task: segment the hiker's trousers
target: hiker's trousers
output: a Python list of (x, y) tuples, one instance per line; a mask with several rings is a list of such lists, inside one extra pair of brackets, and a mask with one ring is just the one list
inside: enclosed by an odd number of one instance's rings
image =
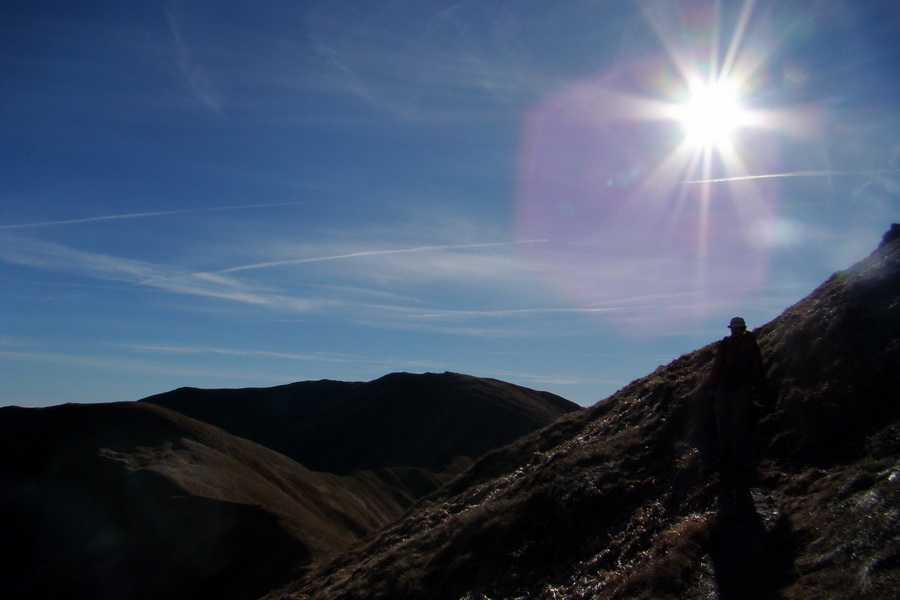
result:
[(749, 386), (728, 387), (720, 385), (716, 390), (715, 407), (719, 446), (721, 459), (732, 466), (737, 467), (742, 467), (749, 430), (749, 419), (752, 400), (752, 394)]

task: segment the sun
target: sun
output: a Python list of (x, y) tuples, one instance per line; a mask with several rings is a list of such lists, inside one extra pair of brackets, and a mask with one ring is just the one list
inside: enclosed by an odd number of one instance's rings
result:
[(747, 113), (741, 105), (739, 95), (736, 87), (723, 82), (719, 83), (697, 85), (692, 88), (690, 96), (676, 111), (676, 117), (685, 132), (685, 143), (693, 147), (716, 147), (730, 142), (735, 132), (747, 123)]

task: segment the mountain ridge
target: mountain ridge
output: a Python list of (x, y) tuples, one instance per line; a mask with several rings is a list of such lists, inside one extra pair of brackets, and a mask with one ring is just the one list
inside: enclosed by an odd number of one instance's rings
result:
[(447, 372), (418, 374), (392, 373), (370, 382), (309, 381), (268, 388), (213, 390), (184, 388), (146, 398), (141, 401), (163, 406), (212, 424), (276, 450), (313, 470), (345, 475), (354, 471), (394, 467), (424, 468), (436, 473), (466, 465), (471, 459), (582, 407), (554, 394), (529, 389), (497, 380)]
[[(370, 532), (398, 518), (418, 498), (437, 487), (446, 477), (417, 466), (363, 468), (366, 456), (359, 456), (347, 475), (315, 471), (278, 452), (212, 425), (148, 401), (87, 404), (65, 404), (44, 408), (0, 407), (0, 537), (16, 554), (0, 563), (5, 598), (28, 598), (64, 595), (71, 598), (130, 600), (173, 597), (251, 599), (293, 579)], [(514, 417), (521, 412), (542, 418), (555, 418), (567, 401), (535, 409), (541, 393), (464, 376), (443, 378), (444, 385), (461, 388), (444, 392), (454, 397), (471, 395), (468, 407), (484, 404)], [(415, 388), (422, 376), (404, 375), (381, 378), (385, 396), (405, 396), (398, 380)], [(494, 439), (490, 427), (469, 432), (487, 449), (507, 442), (508, 428)], [(479, 397), (475, 392), (498, 387), (508, 393), (500, 399)], [(441, 430), (450, 426), (446, 419), (434, 423), (430, 435), (452, 435)], [(390, 417), (400, 420), (407, 407), (397, 405)], [(253, 392), (240, 391), (241, 403), (249, 392), (251, 407)], [(282, 413), (279, 425), (291, 430)], [(474, 459), (479, 448), (469, 444)], [(360, 426), (377, 427), (378, 423), (366, 422)]]

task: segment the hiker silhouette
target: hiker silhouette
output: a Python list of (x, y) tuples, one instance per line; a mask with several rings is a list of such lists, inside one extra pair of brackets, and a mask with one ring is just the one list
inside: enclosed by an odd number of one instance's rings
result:
[(747, 330), (746, 323), (742, 317), (733, 317), (729, 324), (732, 333), (719, 342), (707, 388), (714, 390), (716, 422), (719, 446), (719, 461), (722, 468), (730, 470), (741, 469), (744, 465), (745, 453), (751, 420), (751, 413), (754, 403), (754, 396), (762, 392), (764, 385), (763, 363), (760, 350), (754, 335)]

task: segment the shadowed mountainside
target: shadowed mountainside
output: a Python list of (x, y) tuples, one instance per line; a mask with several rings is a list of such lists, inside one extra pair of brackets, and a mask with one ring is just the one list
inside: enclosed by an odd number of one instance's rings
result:
[(394, 374), (368, 384), (321, 382), (252, 390), (180, 390), (163, 396), (189, 413), (194, 408), (267, 439), (304, 450), (311, 462), (351, 474), (316, 473), (281, 453), (151, 402), (67, 405), (38, 409), (0, 408), (0, 538), (11, 553), (0, 565), (5, 598), (63, 597), (119, 600), (161, 598), (254, 598), (297, 577), (370, 532), (398, 518), (420, 496), (435, 489), (445, 477), (403, 461), (441, 468), (468, 461), (579, 407), (558, 397), (499, 382), (452, 374), (436, 375)]
[(757, 330), (771, 388), (760, 400), (751, 451), (753, 467), (737, 475), (717, 473), (712, 400), (705, 386), (715, 345), (690, 353), (627, 386), (607, 400), (484, 456), (462, 475), (419, 502), (407, 515), (305, 578), (267, 597), (321, 600), (590, 599), (881, 599), (900, 594), (900, 378), (900, 227), (895, 225), (873, 255), (833, 277), (776, 319)]
[(464, 464), (494, 448), (503, 446), (581, 407), (549, 392), (541, 392), (499, 381), (453, 373), (433, 374), (393, 373), (371, 382), (310, 381), (263, 389), (206, 390), (183, 388), (142, 400), (201, 420), (280, 452), (311, 469), (339, 474), (389, 467), (424, 468), (436, 473)]
[(179, 597), (189, 589), (192, 598), (253, 598), (271, 588), (274, 580), (288, 581), (304, 569), (399, 516), (414, 498), (394, 480), (390, 486), (372, 472), (346, 477), (311, 472), (290, 459), (258, 445), (163, 408), (141, 403), (65, 405), (41, 409), (0, 408), (0, 537), (8, 551), (2, 566), (5, 598), (52, 597), (110, 599)]

